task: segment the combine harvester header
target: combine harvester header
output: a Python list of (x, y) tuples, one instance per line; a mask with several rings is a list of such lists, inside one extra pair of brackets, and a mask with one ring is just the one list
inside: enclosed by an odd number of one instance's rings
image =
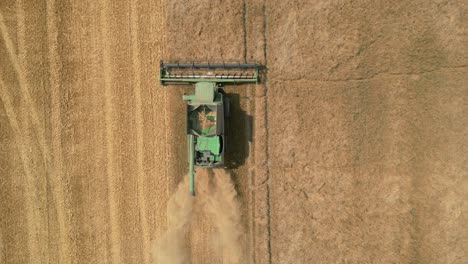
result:
[[(235, 63), (227, 64), (223, 63), (217, 64), (183, 63), (161, 63), (160, 68), (160, 80), (162, 85), (171, 84), (180, 84), (195, 83), (203, 81), (205, 82), (224, 83), (254, 83), (258, 82), (259, 65), (255, 64), (245, 64)], [(241, 72), (237, 74), (236, 70), (241, 70)], [(214, 70), (211, 72), (205, 72), (208, 70)]]
[(189, 188), (192, 195), (195, 195), (194, 180), (195, 166), (209, 168), (221, 167), (225, 166), (225, 156), (227, 145), (225, 129), (226, 119), (230, 117), (230, 101), (223, 89), (223, 85), (230, 84), (258, 83), (259, 79), (259, 65), (255, 64), (227, 63), (204, 64), (200, 63), (160, 63), (159, 79), (162, 85), (181, 84), (193, 84), (195, 87), (195, 94), (183, 95), (183, 99), (186, 103), (186, 129), (188, 145), (189, 180)]

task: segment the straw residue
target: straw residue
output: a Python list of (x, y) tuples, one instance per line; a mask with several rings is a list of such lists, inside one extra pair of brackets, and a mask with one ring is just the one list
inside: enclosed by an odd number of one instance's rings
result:
[(192, 210), (203, 210), (212, 222), (216, 229), (216, 234), (212, 235), (214, 245), (212, 249), (221, 251), (217, 254), (223, 258), (223, 264), (238, 264), (245, 263), (245, 242), (244, 227), (242, 224), (241, 208), (234, 185), (231, 179), (231, 175), (227, 171), (218, 169), (212, 170), (204, 170), (200, 169), (197, 171), (196, 198), (192, 197), (188, 190), (188, 177), (180, 184), (176, 192), (169, 202), (167, 211), (168, 221), (168, 228), (167, 233), (157, 244), (155, 254), (155, 263), (160, 264), (177, 264), (190, 263), (190, 250), (187, 244), (187, 232), (190, 226), (190, 222), (192, 218)]
[(203, 193), (204, 204), (204, 208), (212, 220), (218, 232), (219, 236), (218, 241), (222, 244), (217, 247), (222, 249), (223, 263), (228, 264), (233, 264), (244, 263), (244, 259), (243, 252), (245, 252), (244, 244), (244, 227), (242, 224), (241, 210), (234, 184), (231, 179), (231, 175), (226, 170), (214, 170), (213, 178), (208, 187), (207, 191)]
[(167, 209), (168, 227), (167, 233), (161, 240), (157, 242), (154, 254), (155, 263), (162, 264), (182, 264), (189, 263), (190, 256), (189, 251), (187, 248), (185, 237), (187, 232), (192, 214), (193, 198), (188, 191), (188, 177), (184, 177), (185, 180), (179, 184), (175, 194), (171, 198), (168, 203)]

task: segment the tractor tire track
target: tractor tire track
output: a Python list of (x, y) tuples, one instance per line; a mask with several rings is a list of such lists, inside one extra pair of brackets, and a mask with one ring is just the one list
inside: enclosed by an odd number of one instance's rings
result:
[[(8, 30), (5, 24), (2, 12), (0, 10), (0, 32), (12, 64), (17, 77), (21, 94), (25, 102), (32, 120), (33, 128), (36, 133), (43, 156), (44, 159), (48, 164), (50, 160), (50, 155), (49, 150), (46, 145), (45, 134), (45, 130), (43, 126), (43, 121), (38, 112), (32, 99), (28, 86), (28, 82), (24, 72), (25, 72), (20, 62), (20, 57), (19, 59), (15, 52), (15, 47), (10, 36), (9, 35)], [(19, 22), (24, 21), (24, 13), (19, 12)], [(20, 25), (19, 27), (19, 33), (25, 34), (24, 30), (24, 26)], [(22, 37), (18, 37), (20, 46), (24, 44), (24, 40), (21, 40)], [(19, 52), (20, 54), (25, 53), (20, 50)]]
[[(105, 79), (104, 72), (100, 70), (104, 66), (101, 18), (101, 4), (90, 0), (89, 3), (84, 3), (85, 9), (77, 14), (78, 19), (85, 14), (87, 23), (93, 30), (86, 42), (90, 43), (86, 51), (79, 51), (80, 56), (86, 57), (88, 61), (85, 65), (90, 65), (90, 70), (82, 69), (90, 73), (87, 88), (88, 94), (80, 104), (84, 104), (88, 111), (83, 113), (91, 117), (90, 124), (91, 130), (88, 137), (93, 143), (104, 147), (95, 148), (88, 145), (88, 149), (94, 152), (92, 160), (89, 164), (90, 167), (88, 183), (86, 187), (89, 195), (88, 199), (94, 205), (88, 210), (91, 215), (87, 214), (82, 216), (86, 219), (92, 218), (93, 226), (87, 230), (81, 225), (82, 232), (88, 232), (94, 236), (86, 240), (81, 250), (88, 252), (88, 258), (81, 257), (81, 262), (109, 264), (113, 262), (112, 246), (115, 238), (112, 235), (112, 224), (115, 224), (115, 219), (111, 220), (111, 212), (110, 214), (111, 203), (110, 198), (117, 195), (117, 190), (109, 190), (108, 160), (109, 158), (107, 146), (107, 127), (105, 122), (107, 110), (105, 107), (106, 99), (103, 95), (103, 87), (105, 87)], [(77, 121), (77, 126), (83, 125), (81, 121)], [(93, 216), (93, 212), (101, 212)], [(86, 161), (86, 155), (81, 158)], [(73, 45), (68, 48), (72, 49)]]
[(13, 109), (14, 109), (10, 95), (4, 82), (0, 78), (0, 98), (3, 103), (10, 125), (14, 132), (15, 138), (25, 175), (24, 187), (26, 194), (26, 210), (27, 219), (28, 243), (27, 247), (28, 249), (29, 263), (41, 263), (41, 259), (36, 257), (41, 255), (42, 250), (39, 241), (38, 232), (40, 229), (39, 224), (39, 209), (34, 196), (37, 192), (35, 188), (36, 184), (32, 170), (28, 153), (26, 148), (29, 144), (20, 127), (17, 116)]
[(116, 197), (117, 193), (117, 188), (114, 176), (114, 150), (113, 145), (114, 141), (113, 124), (114, 117), (113, 94), (111, 83), (112, 83), (112, 67), (110, 58), (109, 47), (110, 43), (109, 36), (109, 20), (110, 16), (109, 11), (109, 1), (101, 1), (101, 15), (100, 13), (101, 32), (103, 52), (104, 91), (105, 101), (105, 119), (106, 139), (107, 161), (107, 174), (109, 211), (110, 231), (111, 262), (115, 264), (121, 263), (121, 240), (119, 218), (118, 201)]
[(144, 167), (144, 131), (141, 90), (141, 71), (140, 66), (141, 62), (140, 58), (139, 39), (138, 8), (139, 1), (132, 1), (130, 13), (131, 21), (131, 31), (132, 53), (133, 68), (134, 72), (133, 74), (134, 78), (133, 80), (134, 86), (133, 91), (135, 99), (135, 113), (134, 113), (136, 120), (136, 144), (137, 151), (136, 155), (137, 169), (137, 190), (138, 202), (140, 206), (139, 210), (140, 218), (141, 234), (143, 246), (143, 251), (144, 263), (150, 263), (151, 259), (150, 251), (151, 252), (149, 237), (149, 230), (146, 211), (147, 209), (146, 193), (144, 192), (144, 188), (146, 181), (146, 177)]
[[(36, 234), (32, 243), (37, 243), (39, 254), (29, 252), (30, 257), (46, 263), (50, 261), (50, 248), (48, 243), (39, 243), (37, 241), (48, 241), (51, 229), (48, 219), (50, 211), (49, 206), (53, 201), (49, 202), (50, 194), (55, 192), (49, 192), (50, 151), (46, 143), (45, 120), (40, 115), (32, 98), (32, 93), (38, 102), (42, 102), (46, 98), (41, 91), (37, 93), (43, 86), (32, 86), (30, 82), (44, 83), (43, 70), (30, 69), (28, 65), (34, 65), (44, 57), (44, 53), (40, 52), (34, 56), (28, 56), (31, 46), (27, 46), (27, 42), (40, 43), (45, 43), (42, 34), (31, 34), (31, 32), (43, 32), (45, 24), (35, 23), (37, 19), (44, 19), (37, 13), (25, 15), (28, 4), (23, 1), (17, 1), (15, 5), (16, 9), (16, 31), (17, 49), (13, 46), (13, 41), (5, 26), (3, 15), (0, 11), (0, 16), (3, 37), (8, 56), (13, 67), (8, 69), (12, 71), (10, 75), (15, 81), (10, 80), (10, 89), (14, 95), (21, 99), (17, 112), (18, 123), (21, 130), (22, 141), (25, 146), (19, 144), (19, 148), (27, 147), (27, 156), (21, 155), (25, 169), (26, 177), (33, 177), (33, 180), (26, 180), (25, 203), (27, 207), (35, 207), (35, 213), (34, 218), (27, 217), (27, 221), (35, 222), (35, 228), (31, 230), (28, 227), (27, 232)], [(41, 52), (44, 46), (38, 45)], [(34, 196), (32, 201), (28, 196)], [(37, 72), (42, 76), (38, 78)]]
[(268, 254), (267, 258), (269, 264), (273, 263), (272, 262), (272, 250), (271, 227), (271, 188), (270, 165), (270, 159), (269, 136), (269, 123), (268, 112), (269, 108), (268, 101), (268, 62), (267, 47), (268, 49), (267, 40), (268, 21), (267, 14), (267, 2), (268, 1), (264, 0), (262, 9), (263, 17), (263, 43), (264, 65), (263, 84), (265, 96), (264, 99), (264, 115), (265, 137), (265, 147), (266, 169), (266, 196), (267, 200), (266, 213), (267, 213), (266, 217), (267, 223), (266, 225), (268, 241), (267, 244)]
[(58, 221), (60, 248), (60, 253), (58, 257), (59, 263), (72, 263), (70, 256), (76, 256), (76, 252), (72, 250), (70, 234), (71, 234), (70, 210), (69, 209), (70, 204), (65, 194), (65, 188), (67, 185), (64, 181), (64, 174), (65, 169), (62, 152), (62, 122), (61, 105), (60, 62), (60, 56), (58, 50), (58, 33), (56, 11), (56, 0), (47, 0), (46, 4), (47, 22), (47, 33), (49, 76), (51, 99), (51, 130), (53, 160), (51, 185), (53, 186), (52, 192), (54, 197)]

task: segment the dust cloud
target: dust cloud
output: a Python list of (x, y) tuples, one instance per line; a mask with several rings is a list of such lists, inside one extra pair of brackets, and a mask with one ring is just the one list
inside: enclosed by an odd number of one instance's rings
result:
[(210, 177), (210, 183), (208, 184), (206, 193), (202, 193), (204, 201), (204, 208), (212, 220), (219, 234), (220, 247), (216, 247), (222, 249), (223, 263), (228, 264), (232, 264), (245, 263), (243, 252), (245, 252), (244, 229), (242, 222), (241, 209), (240, 204), (237, 198), (237, 193), (231, 179), (231, 175), (225, 170), (219, 170), (215, 169), (213, 177)]
[[(190, 250), (187, 245), (186, 236), (192, 216), (192, 210), (203, 210), (211, 220), (216, 229), (215, 239), (212, 241), (220, 244), (212, 246), (216, 250), (220, 250), (219, 254), (223, 259), (223, 264), (238, 264), (245, 263), (245, 257), (246, 248), (244, 227), (242, 223), (241, 207), (237, 195), (230, 173), (225, 170), (213, 169), (215, 170), (198, 170), (196, 177), (196, 189), (197, 195), (195, 198), (191, 197), (188, 191), (188, 184), (187, 177), (179, 186), (175, 194), (170, 200), (168, 204), (168, 230), (166, 235), (157, 245), (154, 254), (155, 264), (169, 264), (190, 263)], [(197, 200), (196, 204), (192, 203)]]
[(174, 195), (170, 199), (167, 206), (168, 229), (166, 235), (159, 241), (157, 241), (155, 249), (153, 253), (155, 263), (162, 264), (182, 264), (189, 263), (190, 256), (187, 247), (185, 239), (186, 235), (192, 215), (193, 203), (194, 199), (190, 194), (188, 190), (188, 177), (184, 177), (184, 181), (180, 183)]

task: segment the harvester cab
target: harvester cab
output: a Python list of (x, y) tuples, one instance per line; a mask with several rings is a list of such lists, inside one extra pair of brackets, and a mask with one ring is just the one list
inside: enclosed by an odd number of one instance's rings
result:
[(182, 99), (186, 102), (186, 130), (188, 145), (188, 162), (189, 190), (192, 195), (195, 195), (194, 181), (195, 166), (208, 168), (221, 167), (225, 165), (225, 156), (227, 145), (225, 129), (226, 120), (230, 115), (230, 101), (223, 89), (223, 85), (230, 84), (257, 83), (259, 79), (259, 66), (256, 64), (224, 64), (166, 63), (160, 63), (159, 79), (162, 85), (181, 84), (191, 84), (195, 86), (195, 94), (185, 94)]

